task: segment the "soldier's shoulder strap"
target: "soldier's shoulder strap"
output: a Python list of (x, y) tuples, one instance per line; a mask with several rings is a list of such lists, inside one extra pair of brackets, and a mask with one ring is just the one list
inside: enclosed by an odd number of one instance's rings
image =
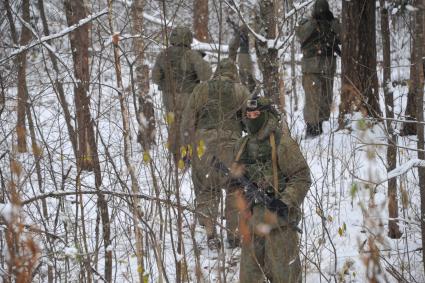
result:
[(275, 191), (276, 194), (277, 192), (278, 194), (279, 190), (278, 184), (279, 186), (278, 179), (278, 168), (277, 151), (276, 142), (275, 133), (276, 132), (272, 131), (269, 137), (270, 143), (272, 150), (272, 162), (273, 182), (273, 187)]

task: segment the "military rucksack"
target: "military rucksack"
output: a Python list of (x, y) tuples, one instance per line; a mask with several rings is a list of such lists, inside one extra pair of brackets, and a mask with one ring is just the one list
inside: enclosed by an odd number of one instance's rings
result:
[(317, 56), (333, 56), (334, 54), (341, 55), (341, 51), (339, 46), (340, 42), (337, 34), (332, 28), (332, 22), (327, 20), (316, 20), (317, 25), (314, 30), (308, 38), (301, 43), (301, 47), (305, 58)]
[(206, 100), (199, 117), (196, 127), (204, 129), (219, 129), (230, 130), (240, 132), (242, 129), (241, 123), (242, 117), (239, 107), (235, 98), (235, 83), (231, 81), (216, 79), (208, 82), (208, 97)]
[(180, 46), (170, 46), (164, 51), (162, 59), (162, 68), (164, 73), (164, 77), (163, 81), (160, 85), (160, 89), (165, 91), (169, 93), (174, 93), (191, 92), (196, 83), (200, 83), (196, 73), (193, 68), (190, 64), (189, 59), (190, 53), (192, 50), (186, 47)]

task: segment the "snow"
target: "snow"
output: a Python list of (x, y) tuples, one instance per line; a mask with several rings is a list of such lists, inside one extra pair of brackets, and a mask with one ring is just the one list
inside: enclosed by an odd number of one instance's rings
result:
[(0, 203), (0, 216), (4, 217), (4, 219), (8, 222), (9, 222), (13, 221), (15, 217), (16, 217), (19, 210), (20, 209), (16, 206), (10, 203), (4, 203), (6, 204)]
[[(120, 108), (115, 91), (116, 85), (112, 49), (106, 41), (92, 47), (98, 53), (91, 63), (92, 83), (90, 91), (102, 172), (102, 187), (111, 218), (111, 244), (105, 248), (102, 239), (102, 224), (98, 217), (97, 194), (75, 195), (77, 190), (95, 191), (95, 180), (93, 172), (77, 172), (62, 111), (45, 72), (40, 55), (33, 50), (34, 59), (29, 63), (28, 81), (36, 128), (37, 140), (44, 151), (41, 161), (42, 177), (42, 188), (38, 187), (33, 154), (23, 154), (18, 157), (27, 175), (18, 180), (22, 202), (42, 195), (41, 190), (53, 197), (44, 198), (49, 217), (45, 219), (41, 212), (42, 200), (33, 201), (20, 207), (7, 203), (0, 203), (0, 216), (10, 223), (16, 215), (24, 215), (22, 223), (53, 234), (58, 237), (50, 246), (44, 233), (25, 233), (37, 239), (45, 264), (57, 268), (71, 280), (77, 282), (80, 269), (79, 255), (84, 254), (82, 228), (86, 228), (85, 237), (90, 258), (99, 258), (93, 265), (101, 275), (104, 269), (103, 251), (113, 252), (113, 270), (118, 282), (134, 282), (138, 280), (138, 266), (135, 248), (134, 227), (142, 229), (145, 261), (144, 275), (149, 274), (148, 282), (175, 281), (176, 261), (188, 269), (188, 282), (197, 282), (197, 269), (203, 282), (238, 282), (240, 248), (229, 249), (226, 243), (225, 218), (217, 218), (217, 232), (223, 242), (223, 248), (217, 251), (208, 249), (205, 230), (199, 225), (193, 212), (195, 195), (190, 170), (174, 172), (167, 148), (167, 133), (160, 92), (155, 84), (149, 86), (156, 113), (157, 131), (156, 142), (149, 153), (149, 162), (142, 161), (143, 151), (135, 138), (138, 128), (135, 109), (130, 106), (131, 128), (130, 161), (140, 184), (139, 193), (153, 198), (149, 199), (139, 198), (141, 217), (135, 221), (132, 213), (131, 182), (127, 166), (123, 159), (123, 140)], [(300, 66), (296, 66), (295, 80), (298, 96), (298, 110), (294, 110), (294, 99), (289, 89), (291, 82), (289, 76), (285, 76), (287, 118), (292, 136), (296, 139), (310, 167), (313, 183), (303, 205), (303, 218), (299, 225), (304, 232), (300, 236), (300, 253), (306, 282), (368, 282), (366, 262), (371, 259), (371, 238), (379, 250), (384, 274), (389, 282), (397, 282), (385, 268), (395, 267), (409, 282), (425, 282), (421, 253), (420, 218), (420, 200), (416, 167), (425, 167), (425, 162), (417, 158), (415, 137), (399, 137), (397, 168), (387, 173), (386, 168), (386, 151), (387, 139), (385, 125), (366, 118), (358, 112), (348, 117), (344, 129), (339, 130), (337, 121), (340, 86), (340, 79), (336, 78), (334, 88), (334, 103), (330, 120), (324, 123), (324, 133), (317, 138), (305, 139), (305, 127), (302, 110), (304, 101)], [(21, 52), (41, 44), (55, 53), (61, 62), (59, 77), (63, 81), (71, 113), (75, 113), (72, 89), (73, 73), (65, 66), (72, 66), (70, 51), (65, 35), (78, 27), (74, 26), (56, 32), (48, 37), (40, 37), (28, 45), (9, 52), (0, 61), (0, 65)], [(403, 235), (401, 239), (391, 239), (387, 236), (388, 224), (387, 180), (397, 177), (399, 205), (399, 225)], [(15, 106), (16, 99), (7, 100), (7, 107), (0, 120), (2, 133), (1, 152), (14, 149)], [(394, 124), (398, 132), (403, 118), (408, 85), (386, 83), (396, 99)], [(402, 81), (409, 78), (409, 53), (401, 49), (394, 54), (392, 80)], [(202, 43), (195, 40), (191, 48), (216, 53), (218, 48), (225, 54), (228, 50), (225, 40), (222, 45)], [(182, 218), (182, 250), (177, 253), (178, 219), (176, 184), (179, 186)], [(131, 79), (127, 62), (122, 58), (124, 91), (130, 91)], [(280, 47), (289, 37), (267, 40), (256, 33), (257, 38), (267, 43), (268, 47)], [(99, 10), (83, 21), (106, 20), (107, 10)], [(121, 52), (126, 52), (131, 64), (134, 59), (129, 47), (131, 40), (120, 42)], [(3, 177), (7, 180), (11, 179), (7, 158), (0, 160)], [(161, 23), (158, 10), (143, 15), (151, 23)], [(161, 46), (147, 46), (149, 65)], [(396, 46), (407, 46), (401, 34), (393, 36)], [(294, 10), (306, 9), (312, 1), (296, 2)], [(285, 63), (291, 61), (288, 52), (282, 49), (279, 54)], [(270, 232), (270, 225), (260, 225), (259, 229), (265, 234)], [(140, 36), (122, 31), (121, 39)], [(149, 125), (146, 117), (139, 113), (142, 127)], [(64, 256), (71, 258), (69, 268), (61, 263)], [(16, 97), (16, 90), (11, 87), (7, 97)], [(7, 233), (7, 226), (1, 226), (0, 233)], [(104, 32), (101, 39), (110, 38), (110, 34)], [(297, 49), (296, 61), (302, 57)], [(130, 95), (128, 105), (134, 104)], [(410, 12), (417, 8), (406, 7)], [(291, 65), (285, 64), (287, 72)]]

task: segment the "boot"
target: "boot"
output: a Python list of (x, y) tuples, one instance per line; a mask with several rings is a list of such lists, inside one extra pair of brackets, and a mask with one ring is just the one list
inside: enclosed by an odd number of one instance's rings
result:
[(307, 123), (306, 136), (306, 138), (315, 137), (319, 135), (323, 132), (322, 127), (322, 122), (318, 122), (320, 123), (311, 124)]

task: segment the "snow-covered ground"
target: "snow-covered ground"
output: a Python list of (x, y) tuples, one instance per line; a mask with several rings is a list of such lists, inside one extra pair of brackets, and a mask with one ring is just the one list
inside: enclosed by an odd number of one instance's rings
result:
[[(107, 201), (111, 220), (111, 246), (104, 247), (93, 173), (77, 172), (71, 145), (61, 107), (46, 72), (59, 77), (63, 82), (72, 114), (73, 88), (69, 70), (61, 65), (62, 74), (52, 74), (50, 60), (44, 60), (40, 45), (29, 53), (28, 82), (31, 107), (36, 130), (35, 134), (41, 153), (40, 163), (41, 175), (37, 176), (36, 157), (32, 152), (19, 155), (16, 151), (16, 87), (8, 87), (6, 106), (0, 117), (0, 173), (5, 204), (0, 204), (0, 213), (6, 221), (11, 221), (20, 212), (19, 222), (26, 224), (22, 233), (24, 239), (33, 239), (40, 249), (39, 268), (34, 282), (47, 282), (47, 267), (53, 267), (59, 282), (79, 282), (89, 264), (94, 278), (101, 283), (104, 269), (104, 250), (111, 251), (113, 256), (113, 278), (115, 282), (136, 282), (141, 271), (148, 282), (175, 282), (176, 264), (181, 266), (184, 282), (238, 282), (240, 248), (230, 249), (225, 245), (218, 251), (208, 249), (203, 228), (196, 224), (193, 210), (194, 194), (189, 170), (175, 172), (167, 148), (167, 134), (159, 91), (155, 85), (149, 85), (155, 107), (158, 131), (156, 142), (147, 158), (136, 139), (138, 129), (132, 94), (128, 98), (131, 132), (130, 162), (135, 170), (139, 186), (139, 196), (132, 195), (129, 171), (124, 161), (122, 116), (117, 93), (111, 46), (93, 49), (92, 75), (93, 79), (90, 94), (102, 172), (102, 190)], [(324, 133), (317, 138), (304, 139), (305, 127), (302, 114), (303, 96), (300, 69), (296, 67), (298, 110), (294, 110), (292, 92), (287, 93), (287, 119), (293, 138), (297, 140), (311, 169), (313, 183), (303, 205), (302, 233), (300, 237), (300, 251), (305, 282), (366, 282), (374, 275), (379, 282), (425, 282), (422, 258), (420, 222), (420, 203), (417, 170), (410, 165), (416, 165), (416, 136), (398, 137), (397, 169), (393, 174), (397, 179), (399, 207), (399, 224), (403, 235), (399, 240), (387, 237), (388, 229), (386, 151), (387, 138), (385, 126), (355, 114), (347, 119), (345, 129), (337, 130), (340, 80), (336, 77), (334, 91), (334, 105), (330, 121), (324, 124)], [(138, 198), (143, 216), (136, 221), (143, 232), (142, 237), (144, 265), (138, 267), (131, 202)], [(393, 81), (408, 79), (409, 63), (406, 49), (393, 54)], [(396, 116), (402, 115), (406, 104), (407, 86), (393, 86)], [(4, 242), (9, 229), (3, 224), (0, 229), (2, 259), (11, 258)], [(122, 58), (124, 90), (131, 94), (128, 63)], [(54, 41), (56, 50), (67, 65), (72, 66), (70, 54), (59, 54), (63, 43)], [(225, 218), (219, 218), (217, 227), (221, 240), (225, 242)], [(11, 204), (12, 188), (15, 188), (23, 205), (18, 207)], [(177, 229), (179, 210), (175, 203), (181, 199), (182, 230)], [(406, 46), (402, 36), (394, 36), (395, 46)], [(5, 262), (0, 262), (0, 275), (8, 273)], [(159, 48), (149, 47), (147, 52), (156, 55)], [(73, 194), (78, 189), (87, 192), (80, 197)], [(206, 58), (214, 63), (216, 57), (210, 53)], [(177, 247), (179, 234), (182, 238), (181, 251)], [(290, 78), (285, 78), (285, 86), (291, 86)], [(131, 49), (123, 42), (123, 51)], [(282, 58), (288, 58), (288, 54), (282, 54)], [(177, 199), (177, 186), (180, 193)]]

